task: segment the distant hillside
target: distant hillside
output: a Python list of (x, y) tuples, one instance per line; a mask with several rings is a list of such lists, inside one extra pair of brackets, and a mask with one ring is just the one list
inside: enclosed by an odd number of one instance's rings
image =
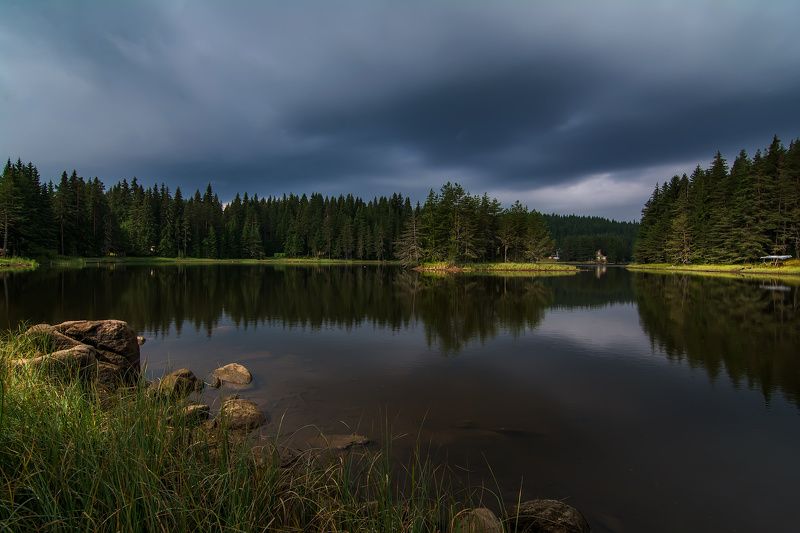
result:
[(546, 223), (560, 253), (561, 261), (582, 261), (593, 260), (598, 249), (603, 251), (610, 262), (627, 262), (632, 260), (633, 254), (633, 245), (639, 229), (639, 222), (621, 222), (601, 217), (593, 216), (563, 215), (550, 214), (544, 216)]

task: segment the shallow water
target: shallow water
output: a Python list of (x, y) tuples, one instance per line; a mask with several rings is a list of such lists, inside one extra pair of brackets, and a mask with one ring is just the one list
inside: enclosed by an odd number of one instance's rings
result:
[(272, 417), (264, 432), (288, 435), (310, 424), (332, 433), (354, 429), (380, 439), (389, 420), (395, 454), (402, 458), (417, 441), (473, 484), (494, 475), (504, 499), (512, 501), (521, 485), (524, 497), (563, 498), (585, 513), (596, 531), (797, 531), (800, 470), (800, 292), (793, 283), (638, 273), (608, 267), (559, 277), (427, 276), (387, 267), (274, 267), (230, 266), (122, 266), (0, 274), (0, 326), (84, 318), (124, 319), (149, 339), (141, 350), (151, 376), (185, 365), (203, 376), (218, 365), (237, 360), (250, 368), (256, 381), (238, 393), (259, 403)]

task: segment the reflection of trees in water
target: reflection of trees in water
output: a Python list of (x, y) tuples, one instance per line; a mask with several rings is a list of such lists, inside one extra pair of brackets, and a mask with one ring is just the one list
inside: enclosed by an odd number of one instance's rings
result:
[(545, 310), (553, 301), (552, 290), (535, 278), (480, 276), (420, 276), (415, 273), (401, 272), (396, 277), (397, 292), (406, 308), (410, 305), (411, 315), (422, 322), (429, 345), (436, 342), (444, 352), (458, 352), (471, 340), (477, 338), (482, 342), (496, 336), (502, 329), (516, 336), (528, 328), (535, 328), (543, 319)]
[(10, 279), (6, 325), (12, 326), (22, 319), (51, 322), (79, 318), (124, 318), (138, 329), (164, 335), (173, 325), (179, 332), (188, 324), (211, 333), (224, 314), (238, 326), (246, 328), (260, 323), (317, 329), (330, 324), (347, 329), (366, 323), (398, 330), (413, 321), (422, 322), (429, 343), (438, 343), (445, 352), (456, 352), (471, 340), (492, 338), (502, 329), (517, 335), (527, 327), (535, 327), (543, 317), (545, 308), (553, 303), (552, 289), (536, 278), (516, 278), (453, 276), (434, 278), (392, 268), (296, 268), (267, 268), (228, 265), (224, 266), (186, 266), (93, 268), (76, 270), (46, 270)]
[(684, 361), (693, 366), (703, 366), (713, 381), (724, 371), (736, 386), (746, 385), (751, 388), (759, 388), (767, 400), (776, 389), (782, 391), (790, 401), (800, 404), (800, 293), (798, 289), (747, 281), (693, 276), (640, 274), (634, 276), (633, 281), (641, 322), (652, 343), (665, 352), (670, 359)]

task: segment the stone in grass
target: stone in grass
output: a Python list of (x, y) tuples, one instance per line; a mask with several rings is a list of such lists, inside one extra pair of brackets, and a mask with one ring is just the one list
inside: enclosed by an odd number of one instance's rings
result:
[(197, 378), (191, 370), (183, 368), (170, 373), (166, 375), (159, 381), (153, 385), (154, 390), (161, 396), (176, 397), (184, 397), (193, 392), (198, 392), (202, 390), (203, 386), (203, 382)]
[(503, 533), (503, 528), (502, 524), (495, 514), (488, 508), (482, 507), (467, 510), (455, 517), (453, 521), (452, 533)]
[(184, 407), (184, 416), (187, 421), (194, 422), (201, 422), (209, 419), (210, 407), (206, 404), (190, 404)]
[(97, 363), (97, 351), (89, 346), (80, 344), (73, 347), (57, 351), (41, 356), (25, 359), (11, 360), (12, 367), (25, 367), (41, 369), (47, 374), (67, 377), (74, 375), (88, 376), (96, 373)]
[(228, 399), (223, 403), (218, 416), (214, 421), (214, 426), (218, 426), (223, 425), (228, 428), (234, 430), (249, 430), (254, 429), (264, 424), (267, 420), (265, 416), (254, 402), (236, 397), (233, 397)]
[(516, 526), (516, 531), (525, 532), (548, 533), (590, 533), (590, 527), (583, 515), (576, 509), (558, 500), (546, 499), (527, 500), (514, 508), (508, 518), (509, 525)]
[(242, 365), (237, 363), (229, 363), (213, 371), (212, 376), (221, 380), (221, 381), (241, 385), (249, 384), (252, 380), (252, 375), (248, 369)]

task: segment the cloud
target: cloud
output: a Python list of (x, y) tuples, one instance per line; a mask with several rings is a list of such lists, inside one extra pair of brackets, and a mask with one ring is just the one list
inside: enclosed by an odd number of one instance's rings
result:
[(447, 180), (460, 179), (475, 192), (496, 191), (506, 200), (528, 199), (540, 210), (600, 212), (622, 218), (634, 217), (657, 179), (654, 169), (675, 170), (675, 164), (705, 163), (718, 148), (731, 158), (740, 148), (753, 150), (777, 134), (787, 139), (797, 136), (800, 110), (795, 101), (800, 85), (800, 44), (794, 37), (794, 21), (800, 19), (800, 5), (793, 2), (752, 3), (682, 2), (441, 3), (360, 1), (338, 2), (217, 2), (152, 0), (139, 2), (4, 2), (0, 7), (0, 42), (4, 64), (0, 72), (0, 145), (12, 156), (35, 161), (48, 178), (72, 166), (83, 174), (112, 180), (133, 175), (191, 189), (212, 181), (223, 198), (244, 190), (254, 193), (311, 192), (375, 194), (399, 191), (418, 197)]

